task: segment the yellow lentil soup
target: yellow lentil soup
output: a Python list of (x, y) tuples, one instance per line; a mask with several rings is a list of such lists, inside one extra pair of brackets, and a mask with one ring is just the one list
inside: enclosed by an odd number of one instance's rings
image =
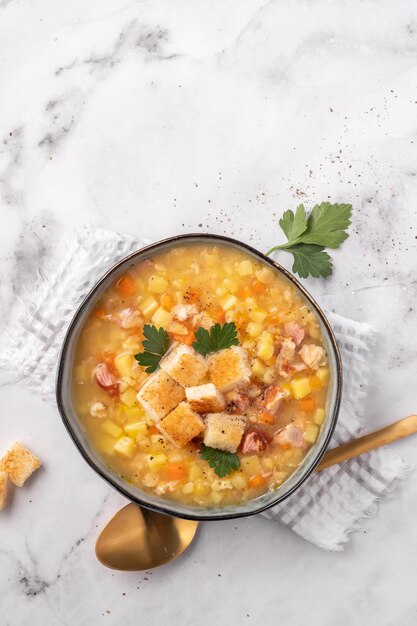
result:
[[(74, 405), (91, 443), (109, 466), (131, 484), (161, 497), (191, 505), (212, 506), (241, 503), (276, 489), (294, 472), (317, 439), (324, 418), (329, 376), (326, 351), (316, 315), (295, 287), (265, 264), (236, 249), (216, 244), (187, 244), (159, 253), (131, 268), (102, 295), (80, 333), (75, 355), (72, 380)], [(144, 334), (149, 326), (162, 330), (167, 350), (151, 373), (134, 356), (145, 351)], [(202, 328), (205, 339), (215, 332), (236, 331), (234, 340), (206, 353), (197, 348)], [(227, 461), (227, 469), (220, 472), (203, 451), (214, 453)]]

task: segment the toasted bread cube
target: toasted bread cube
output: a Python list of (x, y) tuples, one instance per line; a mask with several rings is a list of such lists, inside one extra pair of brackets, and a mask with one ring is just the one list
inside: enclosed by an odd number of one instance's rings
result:
[(245, 417), (240, 415), (231, 415), (224, 413), (211, 413), (206, 416), (206, 428), (204, 440), (205, 445), (211, 447), (234, 453), (237, 449), (241, 441), (246, 423)]
[(137, 400), (143, 407), (148, 415), (157, 422), (164, 417), (185, 398), (184, 389), (168, 374), (164, 370), (159, 370), (151, 375), (142, 386), (137, 395)]
[(185, 392), (187, 400), (193, 410), (199, 413), (211, 413), (220, 412), (224, 410), (226, 403), (224, 396), (212, 383), (206, 384), (187, 388)]
[(182, 343), (178, 343), (167, 353), (160, 363), (161, 369), (168, 373), (175, 381), (184, 387), (189, 387), (199, 385), (207, 374), (208, 367), (205, 358), (192, 347)]
[(220, 391), (225, 393), (239, 387), (244, 387), (248, 385), (250, 381), (251, 371), (248, 362), (247, 352), (241, 347), (233, 346), (215, 353), (211, 354), (209, 358), (209, 369), (211, 381)]
[(205, 425), (200, 415), (191, 409), (190, 405), (186, 402), (181, 402), (179, 405), (157, 424), (157, 427), (166, 438), (177, 447), (180, 448), (187, 444), (195, 437), (204, 431)]
[(11, 482), (18, 487), (22, 487), (31, 474), (41, 466), (41, 461), (22, 444), (17, 441), (7, 452), (0, 462), (0, 470), (6, 471)]
[(0, 473), (0, 511), (4, 509), (7, 505), (9, 490), (9, 481), (8, 476), (6, 471), (1, 470)]

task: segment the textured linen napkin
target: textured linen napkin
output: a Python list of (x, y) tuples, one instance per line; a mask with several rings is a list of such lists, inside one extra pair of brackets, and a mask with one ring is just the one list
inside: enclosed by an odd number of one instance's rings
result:
[[(15, 380), (24, 381), (26, 387), (53, 400), (57, 360), (64, 334), (78, 305), (100, 276), (118, 260), (145, 245), (148, 241), (107, 231), (86, 229), (74, 237), (73, 241), (62, 246), (61, 259), (50, 276), (38, 276), (35, 284), (28, 286), (26, 295), (11, 313), (11, 323), (0, 350), (0, 368), (8, 370)], [(378, 501), (389, 493), (397, 479), (404, 477), (407, 467), (399, 457), (388, 448), (382, 448), (310, 476), (301, 488), (282, 503), (261, 514), (267, 518), (285, 525), (304, 538), (322, 548), (335, 551), (341, 551), (351, 532), (359, 529), (362, 520), (375, 514)], [(330, 447), (344, 443), (363, 434), (362, 420), (368, 388), (368, 365), (376, 334), (370, 327), (327, 311), (327, 316), (335, 332), (341, 352), (344, 371), (344, 385), (340, 415)]]

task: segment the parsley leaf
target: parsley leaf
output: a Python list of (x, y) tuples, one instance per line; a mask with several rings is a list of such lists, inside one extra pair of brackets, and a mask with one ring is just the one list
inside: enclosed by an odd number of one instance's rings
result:
[(288, 239), (287, 243), (273, 247), (266, 255), (278, 250), (285, 250), (293, 254), (294, 258), (293, 271), (305, 279), (310, 275), (314, 277), (327, 276), (332, 273), (332, 264), (329, 255), (324, 251), (324, 247), (336, 249), (349, 237), (347, 231), (351, 222), (352, 206), (348, 204), (332, 204), (328, 202), (324, 202), (315, 206), (307, 217), (304, 205), (299, 205), (295, 212), (289, 210), (284, 213), (279, 223)]
[(279, 224), (286, 235), (288, 240), (290, 241), (294, 240), (298, 237), (304, 233), (307, 228), (307, 220), (306, 213), (305, 209), (303, 205), (299, 205), (296, 210), (295, 214), (290, 210), (286, 211), (279, 222)]
[(238, 345), (237, 333), (236, 326), (234, 322), (226, 323), (222, 326), (218, 323), (211, 327), (209, 331), (201, 327), (197, 329), (195, 333), (196, 341), (194, 341), (193, 346), (198, 352), (205, 356), (212, 352), (216, 352), (234, 345)]
[(169, 343), (169, 336), (166, 330), (161, 327), (158, 329), (153, 325), (144, 325), (143, 332), (145, 338), (142, 342), (142, 344), (144, 351), (133, 356), (143, 368), (144, 366), (147, 373), (151, 373), (156, 370), (162, 357), (167, 350)]
[(208, 462), (209, 466), (214, 470), (215, 474), (221, 478), (226, 476), (234, 470), (237, 470), (240, 466), (240, 462), (239, 458), (236, 454), (213, 448), (206, 446), (203, 443), (200, 452), (200, 457)]
[(301, 278), (306, 278), (310, 275), (314, 277), (327, 276), (332, 273), (332, 264), (330, 256), (324, 251), (322, 246), (303, 244), (297, 244), (289, 250), (294, 256), (293, 272), (298, 274)]

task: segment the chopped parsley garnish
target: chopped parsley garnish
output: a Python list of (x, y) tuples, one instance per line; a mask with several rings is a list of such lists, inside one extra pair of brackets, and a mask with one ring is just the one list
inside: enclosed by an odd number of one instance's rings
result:
[(196, 330), (195, 335), (196, 339), (193, 344), (194, 349), (205, 356), (210, 353), (219, 351), (228, 348), (233, 345), (238, 345), (237, 330), (234, 322), (226, 323), (222, 326), (218, 323), (211, 327), (209, 331), (201, 327)]
[(169, 342), (169, 337), (168, 332), (161, 327), (158, 329), (153, 325), (144, 325), (143, 332), (145, 338), (142, 342), (142, 344), (144, 351), (133, 356), (140, 365), (146, 368), (145, 370), (148, 374), (154, 372), (157, 368), (161, 359), (164, 355), (168, 348)]
[(310, 275), (314, 277), (327, 276), (331, 274), (333, 268), (330, 256), (325, 252), (324, 248), (337, 249), (348, 236), (347, 230), (351, 222), (352, 206), (348, 204), (332, 204), (327, 202), (314, 206), (308, 216), (303, 205), (299, 205), (295, 212), (289, 210), (285, 212), (278, 223), (287, 237), (288, 242), (274, 247), (266, 253), (269, 255), (276, 250), (285, 250), (293, 255), (294, 261), (292, 270), (304, 279)]
[(200, 452), (200, 457), (208, 462), (209, 466), (213, 469), (216, 475), (222, 478), (229, 474), (233, 471), (239, 469), (240, 465), (239, 457), (236, 454), (213, 448), (206, 446), (202, 444)]

